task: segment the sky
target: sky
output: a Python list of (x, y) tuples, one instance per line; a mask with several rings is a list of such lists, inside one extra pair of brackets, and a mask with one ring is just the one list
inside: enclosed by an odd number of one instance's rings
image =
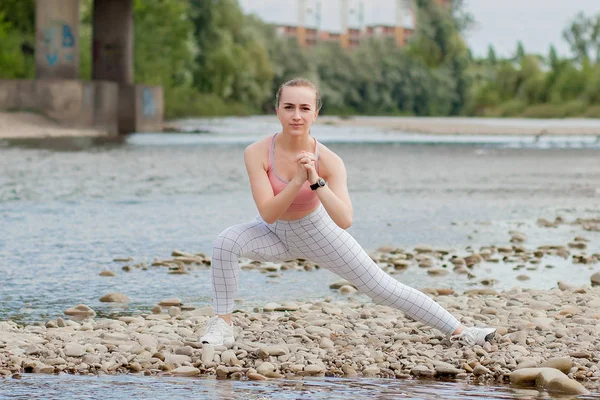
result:
[[(562, 31), (581, 10), (588, 16), (600, 15), (600, 0), (465, 0), (466, 10), (474, 16), (477, 24), (464, 36), (475, 56), (486, 56), (489, 44), (493, 45), (498, 56), (508, 57), (515, 53), (519, 39), (523, 42), (526, 52), (531, 53), (547, 54), (551, 44), (554, 44), (559, 54), (565, 56), (570, 54), (568, 45), (562, 37)], [(244, 12), (256, 14), (267, 22), (297, 25), (298, 21), (298, 0), (238, 0)], [(364, 4), (364, 24), (394, 24), (396, 20), (396, 0), (362, 0)], [(336, 31), (341, 30), (340, 0), (321, 0), (321, 29)], [(351, 11), (348, 21), (350, 27), (359, 26), (358, 9), (360, 0), (348, 0)], [(306, 16), (306, 26), (316, 26), (315, 14), (310, 12)], [(308, 8), (314, 10), (317, 0), (305, 0)], [(405, 24), (410, 24), (409, 19), (405, 19)]]

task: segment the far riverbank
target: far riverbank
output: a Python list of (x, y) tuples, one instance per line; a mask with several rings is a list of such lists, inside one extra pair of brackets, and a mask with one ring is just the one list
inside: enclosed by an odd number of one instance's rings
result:
[[(587, 135), (600, 137), (600, 119), (528, 119), (508, 118), (504, 119), (494, 118), (448, 117), (395, 117), (361, 116), (342, 118), (338, 116), (320, 116), (315, 125), (322, 125), (359, 128), (364, 127), (386, 131), (410, 133), (444, 135), (530, 135), (534, 136), (547, 135)], [(64, 126), (40, 114), (25, 111), (13, 112), (0, 111), (0, 139), (42, 138), (57, 137), (102, 137), (110, 135), (105, 131), (92, 128), (84, 129)], [(187, 119), (181, 119), (176, 121), (168, 121), (164, 123), (165, 130), (170, 132), (185, 131), (182, 127), (182, 122)], [(276, 121), (275, 116), (261, 116), (249, 117), (271, 121)]]
[(486, 118), (464, 117), (375, 117), (363, 116), (344, 118), (333, 116), (324, 116), (319, 118), (318, 123), (327, 125), (377, 128), (391, 131), (411, 133), (458, 135), (586, 135), (600, 135), (600, 119), (536, 119), (514, 118)]

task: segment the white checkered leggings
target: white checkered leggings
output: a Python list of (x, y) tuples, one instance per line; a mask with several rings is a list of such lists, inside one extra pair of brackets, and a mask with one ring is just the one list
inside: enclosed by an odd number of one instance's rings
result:
[(399, 309), (411, 317), (438, 329), (446, 335), (451, 335), (460, 324), (451, 314), (425, 294), (399, 282), (386, 273), (373, 261), (352, 236), (333, 222), (321, 205), (317, 210), (299, 220), (285, 221), (277, 221), (273, 224), (266, 224), (259, 215), (255, 221), (235, 225), (224, 230), (214, 242), (212, 261), (213, 302), (216, 314), (230, 314), (234, 307), (234, 298), (238, 289), (239, 271), (238, 259), (240, 256), (259, 261), (284, 261), (299, 258), (310, 260), (349, 281), (357, 287), (359, 291), (371, 297), (374, 302)]

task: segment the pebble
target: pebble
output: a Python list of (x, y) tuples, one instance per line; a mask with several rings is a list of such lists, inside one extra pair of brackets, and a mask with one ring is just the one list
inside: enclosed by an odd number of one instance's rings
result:
[(172, 317), (177, 317), (181, 315), (181, 308), (175, 306), (171, 306), (168, 311), (168, 314)]
[[(430, 295), (447, 306), (461, 321), (470, 325), (492, 325), (498, 328), (495, 342), (472, 347), (448, 341), (439, 331), (408, 318), (392, 308), (369, 303), (350, 297), (339, 300), (290, 302), (252, 311), (240, 311), (233, 314), (237, 334), (236, 341), (230, 348), (198, 344), (200, 333), (213, 313), (205, 307), (184, 311), (178, 298), (160, 302), (170, 313), (133, 315), (116, 319), (97, 318), (92, 309), (82, 304), (74, 307), (62, 317), (42, 323), (22, 326), (10, 321), (0, 321), (0, 375), (7, 376), (29, 372), (37, 373), (118, 374), (137, 372), (152, 375), (158, 372), (181, 376), (217, 375), (221, 378), (258, 380), (308, 376), (381, 377), (449, 377), (493, 383), (509, 377), (511, 381), (556, 393), (583, 393), (600, 390), (598, 355), (600, 347), (600, 331), (597, 327), (600, 287), (587, 287), (585, 291), (520, 289), (516, 288), (500, 292), (490, 289), (474, 288), (468, 292), (440, 295), (441, 289), (433, 289)], [(81, 314), (86, 316), (84, 321), (76, 323)]]
[(275, 371), (275, 367), (272, 363), (268, 362), (262, 362), (256, 369), (258, 374), (265, 375), (270, 372), (274, 372)]
[(205, 365), (213, 361), (215, 353), (214, 347), (211, 345), (207, 344), (203, 344), (202, 349), (202, 361)]
[(593, 274), (590, 279), (591, 281), (591, 285), (594, 286), (600, 286), (600, 272), (597, 272)]
[(171, 371), (171, 374), (178, 376), (187, 377), (199, 376), (202, 372), (197, 368), (189, 366), (181, 366)]
[(259, 380), (257, 381), (263, 380), (267, 380), (268, 378), (263, 375), (259, 374), (260, 373), (249, 372), (247, 375), (248, 379), (251, 380)]
[(169, 298), (171, 299), (167, 299), (160, 301), (158, 305), (159, 305), (163, 307), (180, 306), (182, 305), (182, 301), (180, 299), (176, 298)]
[(325, 367), (322, 365), (312, 364), (310, 365), (309, 365), (304, 368), (304, 372), (305, 372), (310, 375), (319, 375), (325, 372)]
[(158, 306), (154, 306), (151, 310), (152, 313), (155, 314), (161, 314), (162, 312), (162, 307), (157, 305)]
[(130, 300), (128, 296), (124, 294), (120, 293), (110, 293), (103, 296), (99, 299), (102, 302), (109, 302), (126, 303), (130, 302)]
[(343, 294), (348, 295), (353, 294), (357, 292), (357, 289), (354, 287), (350, 285), (344, 285), (339, 288), (340, 293)]
[(66, 343), (64, 347), (64, 354), (69, 357), (79, 357), (83, 356), (86, 352), (85, 348), (81, 344), (77, 343)]
[(64, 311), (64, 314), (73, 318), (78, 319), (83, 319), (91, 317), (93, 317), (96, 315), (95, 311), (86, 305), (82, 304), (78, 304), (80, 305), (75, 306)]

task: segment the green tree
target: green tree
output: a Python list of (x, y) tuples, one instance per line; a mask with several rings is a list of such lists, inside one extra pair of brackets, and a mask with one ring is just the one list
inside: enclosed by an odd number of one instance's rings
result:
[(23, 39), (25, 35), (15, 30), (10, 21), (5, 19), (4, 12), (0, 10), (0, 79), (24, 79), (33, 78), (35, 66), (33, 56), (27, 51), (23, 51)]
[(35, 0), (2, 0), (0, 3), (0, 14), (4, 15), (4, 20), (10, 25), (12, 29), (21, 34), (29, 40), (33, 39), (35, 32)]
[(455, 24), (455, 26), (459, 33), (463, 34), (472, 29), (476, 24), (475, 18), (472, 14), (467, 11), (466, 2), (465, 0), (452, 0), (450, 4), (451, 15)]
[(173, 0), (168, 2), (160, 0), (136, 0), (134, 4), (134, 32), (135, 54), (134, 68), (135, 80), (147, 84), (162, 84), (167, 88), (191, 84), (193, 68), (194, 47), (192, 34), (193, 26), (188, 18), (189, 9), (187, 0)]
[(523, 58), (524, 58), (526, 54), (524, 46), (522, 42), (522, 41), (519, 40), (517, 44), (517, 47), (514, 59), (515, 59), (515, 61), (520, 63)]
[(555, 47), (556, 46), (552, 45), (550, 47), (548, 58), (548, 64), (552, 70), (558, 70), (560, 61)]
[(528, 104), (535, 104), (544, 101), (545, 97), (545, 76), (541, 68), (540, 63), (537, 57), (530, 55), (526, 55), (521, 59), (520, 68), (518, 93), (518, 97)]
[(582, 69), (578, 69), (574, 64), (566, 64), (564, 68), (562, 68), (554, 84), (550, 90), (549, 100), (553, 103), (558, 104), (564, 103), (582, 97), (587, 83), (586, 81), (591, 71), (591, 67), (589, 61), (584, 57)]
[(584, 96), (586, 100), (589, 104), (593, 104), (600, 105), (600, 63), (594, 65), (591, 69), (589, 76), (586, 83), (586, 87), (584, 90)]
[(35, 70), (34, 57), (35, 19), (35, 4), (34, 0), (2, 0), (0, 3), (0, 79), (30, 79), (34, 77)]
[[(462, 2), (454, 1), (450, 13), (442, 7), (438, 7), (433, 0), (416, 0), (417, 20), (417, 26), (414, 40), (412, 40), (409, 49), (411, 55), (421, 59), (429, 68), (443, 68), (449, 71), (454, 83), (453, 94), (450, 100), (450, 115), (460, 114), (466, 104), (471, 82), (468, 73), (469, 57), (467, 48), (460, 34), (461, 27), (453, 16), (460, 11)], [(438, 72), (435, 76), (445, 76), (444, 72)]]
[(520, 82), (519, 79), (519, 72), (509, 61), (502, 61), (498, 67), (494, 79), (494, 85), (499, 97), (501, 101), (506, 101), (515, 97)]
[[(332, 109), (344, 113), (351, 109), (360, 109), (362, 102), (362, 98), (356, 84), (352, 84), (356, 76), (356, 72), (357, 66), (355, 57), (350, 53), (345, 50), (337, 43), (323, 43), (315, 48), (311, 53), (309, 65), (303, 67), (307, 70), (300, 74), (309, 76), (315, 73), (320, 83), (325, 113)], [(315, 65), (314, 73), (310, 65)]]
[(487, 58), (488, 62), (491, 66), (495, 66), (497, 63), (497, 58), (496, 53), (494, 47), (490, 44), (488, 47), (488, 51)]
[(250, 108), (259, 109), (266, 99), (270, 95), (273, 73), (267, 49), (260, 40), (261, 36), (255, 20), (243, 14), (236, 0), (191, 0), (191, 19), (194, 25), (194, 35), (198, 48), (196, 59), (198, 67), (194, 76), (194, 85), (202, 92), (214, 94), (227, 101), (235, 101), (247, 104)]
[[(599, 41), (600, 21), (600, 14), (595, 19), (587, 18), (583, 12), (579, 12), (569, 26), (563, 32), (563, 37), (569, 45), (575, 59), (580, 62), (587, 58), (596, 62), (600, 61), (600, 45)], [(595, 50), (595, 54), (591, 53)]]

